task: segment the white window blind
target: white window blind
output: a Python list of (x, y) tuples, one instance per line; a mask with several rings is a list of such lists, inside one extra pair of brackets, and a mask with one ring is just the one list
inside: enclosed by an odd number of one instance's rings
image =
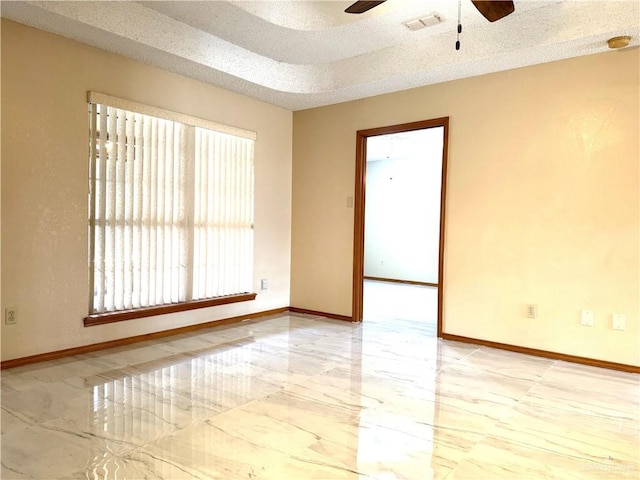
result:
[(250, 292), (253, 278), (253, 171), (254, 133), (90, 92), (89, 97), (90, 129), (89, 252), (90, 284), (90, 311), (94, 314), (170, 304)]

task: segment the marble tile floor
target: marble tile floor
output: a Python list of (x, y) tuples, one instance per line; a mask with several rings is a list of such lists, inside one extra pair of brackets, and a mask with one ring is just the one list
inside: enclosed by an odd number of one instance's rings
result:
[(640, 391), (639, 376), (435, 339), (424, 322), (401, 319), (354, 324), (317, 317), (290, 314), (211, 328), (193, 333), (2, 371), (1, 378), (1, 479), (9, 479), (347, 479), (638, 479), (640, 475), (639, 445)]

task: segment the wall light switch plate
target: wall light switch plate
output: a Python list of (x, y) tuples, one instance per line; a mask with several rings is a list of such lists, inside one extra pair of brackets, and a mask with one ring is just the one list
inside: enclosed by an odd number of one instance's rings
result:
[(594, 312), (589, 310), (582, 310), (581, 315), (581, 324), (584, 326), (593, 326), (594, 322)]
[(624, 314), (613, 314), (612, 317), (612, 328), (615, 330), (619, 330), (624, 331), (626, 328), (626, 315)]

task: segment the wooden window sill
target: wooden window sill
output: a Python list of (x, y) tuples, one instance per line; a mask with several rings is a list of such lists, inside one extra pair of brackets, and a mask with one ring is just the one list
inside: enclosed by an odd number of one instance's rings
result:
[(173, 304), (120, 311), (88, 315), (84, 320), (85, 327), (117, 322), (152, 316), (167, 314), (233, 303), (255, 300), (257, 293), (243, 293), (200, 300), (196, 300)]

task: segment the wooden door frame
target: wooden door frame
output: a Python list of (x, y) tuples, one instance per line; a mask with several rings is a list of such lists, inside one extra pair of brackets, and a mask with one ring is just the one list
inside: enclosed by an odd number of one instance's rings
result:
[(437, 336), (442, 337), (443, 301), (444, 255), (446, 196), (446, 183), (447, 169), (449, 117), (434, 119), (357, 131), (356, 146), (355, 190), (354, 205), (354, 237), (352, 315), (353, 322), (361, 322), (363, 318), (364, 249), (365, 233), (364, 217), (365, 211), (366, 181), (366, 141), (368, 137), (419, 130), (437, 127), (444, 127), (442, 162), (440, 210), (440, 224), (438, 270), (438, 285)]

